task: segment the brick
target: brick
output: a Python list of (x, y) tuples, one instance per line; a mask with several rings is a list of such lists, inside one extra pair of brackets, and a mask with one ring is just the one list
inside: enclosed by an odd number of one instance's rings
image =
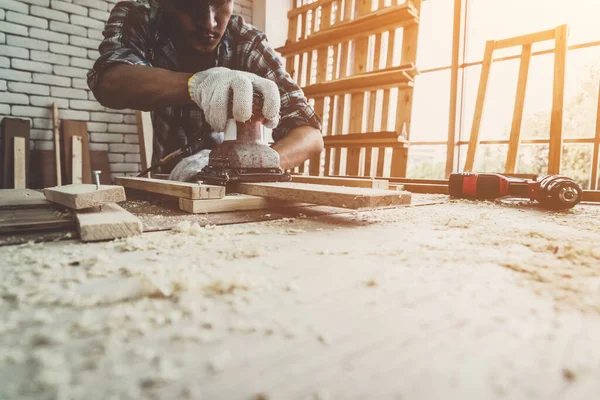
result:
[(109, 151), (112, 153), (139, 153), (139, 145), (129, 144), (114, 143), (109, 145)]
[(30, 56), (31, 60), (38, 61), (48, 62), (52, 64), (69, 65), (69, 57), (65, 55), (58, 54), (47, 52), (35, 50), (31, 50)]
[(124, 122), (128, 124), (135, 124), (137, 123), (137, 119), (136, 115), (126, 115), (124, 118)]
[(105, 143), (89, 143), (89, 146), (88, 146), (91, 151), (109, 151), (109, 145)]
[(55, 97), (67, 98), (70, 99), (87, 99), (87, 94), (85, 91), (77, 89), (57, 87), (51, 87), (51, 95)]
[(107, 132), (107, 125), (106, 123), (88, 122), (87, 127), (88, 125), (88, 129), (90, 132), (103, 133)]
[(23, 14), (27, 14), (28, 12), (29, 6), (25, 4), (24, 5), (21, 1), (9, 0), (0, 0), (0, 8), (1, 8), (7, 11), (9, 10), (18, 12)]
[(77, 14), (85, 16), (88, 14), (87, 8), (67, 2), (56, 0), (51, 0), (51, 7), (52, 9), (66, 12), (70, 14)]
[(71, 100), (70, 103), (70, 108), (78, 110), (97, 111), (104, 111), (105, 109), (101, 104), (96, 101), (82, 100)]
[(53, 139), (53, 132), (54, 131), (50, 130), (31, 129), (30, 132), (30, 138), (32, 139), (39, 140), (48, 141)]
[(76, 78), (85, 79), (88, 71), (84, 69), (72, 67), (62, 66), (58, 66), (58, 65), (53, 67), (54, 73), (62, 76), (66, 76)]
[(60, 110), (60, 118), (63, 119), (68, 119), (77, 120), (88, 121), (90, 116), (90, 113), (86, 111), (64, 110)]
[(33, 125), (32, 123), (33, 128), (40, 129), (52, 129), (52, 121), (51, 119), (39, 118), (33, 118)]
[(90, 49), (98, 49), (99, 47), (100, 41), (93, 39), (85, 38), (74, 35), (70, 37), (69, 43), (74, 46), (78, 47), (82, 47)]
[(72, 56), (81, 57), (86, 57), (87, 53), (85, 49), (65, 44), (51, 43), (49, 47), (51, 52), (60, 54), (64, 54)]
[(91, 132), (90, 137), (93, 142), (114, 143), (123, 143), (124, 138), (122, 134), (106, 133), (92, 133)]
[(65, 22), (69, 22), (69, 17), (67, 13), (51, 9), (47, 7), (31, 6), (30, 10), (30, 14), (36, 16), (48, 19), (49, 20), (53, 20)]
[(68, 23), (64, 23), (55, 21), (50, 21), (50, 30), (59, 32), (67, 34), (83, 36), (83, 37), (87, 36), (87, 29), (83, 27), (72, 25)]
[(4, 45), (0, 45), (0, 54), (1, 54), (8, 57), (15, 57), (19, 58), (28, 59), (29, 57), (29, 50), (17, 47), (10, 46)]
[(20, 70), (36, 72), (45, 73), (52, 73), (52, 65), (50, 64), (33, 61), (24, 60), (18, 59), (13, 59), (11, 63), (13, 69)]
[(16, 71), (9, 69), (4, 69), (0, 68), (0, 79), (8, 80), (9, 81), (32, 82), (32, 75), (30, 72)]
[(4, 33), (0, 32), (0, 44), (5, 44), (6, 42), (6, 35)]
[(89, 91), (91, 92), (88, 92), (88, 100), (93, 101), (98, 101), (95, 96), (93, 92)]
[(0, 80), (0, 90), (3, 91), (7, 91), (7, 81), (5, 80)]
[(92, 60), (96, 60), (100, 55), (98, 50), (88, 50), (87, 53), (87, 57)]
[(48, 86), (41, 85), (37, 84), (17, 82), (9, 82), (8, 87), (10, 91), (18, 93), (35, 94), (44, 96), (48, 96), (50, 93)]
[(91, 69), (95, 62), (86, 58), (71, 57), (70, 60), (70, 65), (76, 67), (80, 68)]
[(49, 47), (48, 46), (48, 42), (41, 40), (9, 35), (7, 35), (7, 45), (14, 46), (37, 50), (47, 51)]
[(45, 7), (49, 7), (50, 5), (50, 0), (19, 0), (23, 3), (27, 3), (36, 6)]
[(54, 148), (53, 142), (51, 141), (42, 140), (38, 141), (35, 141), (34, 148), (38, 150), (53, 150)]
[(77, 4), (90, 8), (98, 9), (99, 10), (105, 11), (109, 8), (106, 1), (96, 0), (73, 0), (74, 3)]
[(89, 87), (86, 79), (73, 78), (72, 81), (72, 87), (75, 88), (89, 90)]
[(68, 43), (69, 39), (68, 35), (51, 31), (46, 29), (30, 28), (29, 32), (29, 36), (33, 38), (43, 39), (52, 42), (61, 43), (65, 44)]
[[(1, 104), (0, 102), (0, 116), (1, 116), (4, 115), (12, 115), (11, 112), (11, 106), (10, 106), (7, 104)], [(0, 117), (0, 121), (2, 118)]]
[(110, 154), (109, 152), (108, 156), (109, 162), (112, 163), (122, 163), (125, 161), (125, 157), (124, 154)]
[(139, 139), (136, 133), (136, 135), (128, 134), (130, 135), (125, 135), (125, 143), (139, 144)]
[(33, 73), (33, 82), (38, 83), (57, 86), (67, 87), (71, 87), (71, 78), (39, 73)]
[(37, 107), (29, 106), (13, 106), (11, 109), (11, 115), (18, 117), (30, 117), (47, 118), (51, 118), (51, 112), (50, 108)]
[(4, 91), (5, 92), (0, 92), (0, 104), (4, 103), (5, 104), (29, 105), (29, 96), (19, 93), (12, 93)]
[(91, 9), (89, 11), (89, 17), (105, 22), (109, 19), (110, 13), (106, 11), (103, 11)]
[(11, 63), (9, 58), (0, 56), (0, 68), (10, 68)]
[(69, 100), (65, 99), (51, 97), (35, 96), (30, 96), (29, 100), (33, 106), (45, 107), (51, 107), (55, 101), (60, 109), (69, 109)]
[(124, 133), (137, 133), (137, 127), (136, 125), (116, 124), (109, 124), (108, 128), (109, 132)]
[(104, 36), (102, 31), (93, 29), (89, 29), (88, 28), (87, 33), (88, 38), (99, 40), (101, 41), (104, 40)]
[(0, 32), (3, 32), (7, 34), (11, 34), (23, 36), (28, 36), (28, 28), (25, 26), (19, 25), (14, 23), (2, 21), (0, 21)]
[[(138, 172), (139, 168), (138, 164), (122, 163), (112, 163), (114, 164), (110, 164), (111, 170), (111, 171), (116, 172)], [(111, 145), (110, 144), (109, 149)]]
[(14, 23), (31, 27), (36, 27), (42, 29), (48, 29), (48, 20), (29, 15), (26, 15), (11, 11), (6, 12), (6, 21)]
[(0, 20), (4, 20), (5, 18), (5, 13), (4, 9), (0, 9)]
[(70, 21), (72, 24), (82, 26), (88, 28), (92, 28), (100, 30), (104, 30), (105, 23), (94, 19), (77, 15), (71, 15), (70, 17)]
[(123, 122), (123, 114), (110, 113), (92, 112), (91, 115), (91, 120), (93, 121), (102, 122), (106, 122), (119, 123)]
[(125, 157), (125, 161), (128, 163), (139, 163), (141, 162), (141, 158), (139, 154), (126, 154)]

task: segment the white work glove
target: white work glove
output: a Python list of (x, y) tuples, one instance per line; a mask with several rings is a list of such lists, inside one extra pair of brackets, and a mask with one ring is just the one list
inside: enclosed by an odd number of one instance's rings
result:
[(228, 118), (228, 102), (233, 91), (233, 117), (236, 121), (245, 122), (252, 117), (253, 91), (262, 94), (264, 101), (262, 112), (265, 118), (263, 124), (268, 128), (274, 128), (278, 125), (280, 116), (280, 95), (277, 85), (272, 81), (248, 72), (233, 70), (223, 67), (216, 67), (200, 72), (191, 77), (188, 82), (188, 88), (191, 99), (203, 110), (206, 120), (215, 131), (224, 132)]
[(193, 182), (197, 181), (197, 175), (209, 162), (210, 149), (205, 149), (196, 153), (181, 160), (170, 173), (169, 178), (170, 180), (186, 182)]

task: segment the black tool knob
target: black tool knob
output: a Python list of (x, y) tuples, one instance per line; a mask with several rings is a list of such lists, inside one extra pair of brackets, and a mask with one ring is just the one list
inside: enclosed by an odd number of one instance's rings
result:
[(582, 201), (583, 194), (583, 190), (579, 184), (572, 179), (565, 176), (557, 175), (553, 175), (543, 178), (540, 182), (540, 188), (537, 200), (543, 206), (550, 209), (559, 210), (569, 209), (572, 208)]

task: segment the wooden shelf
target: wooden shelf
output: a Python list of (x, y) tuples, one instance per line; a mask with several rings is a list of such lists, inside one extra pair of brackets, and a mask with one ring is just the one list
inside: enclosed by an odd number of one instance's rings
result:
[(288, 43), (284, 46), (276, 49), (283, 57), (289, 57), (298, 54), (310, 51), (316, 48), (332, 45), (357, 38), (364, 37), (390, 30), (392, 28), (404, 27), (418, 23), (418, 12), (409, 0), (404, 4), (387, 7), (383, 9), (344, 23), (338, 24), (326, 29), (319, 31), (305, 39), (292, 43)]
[(307, 98), (317, 98), (321, 97), (352, 93), (356, 93), (397, 87), (401, 88), (412, 87), (416, 70), (412, 64), (367, 73), (312, 85), (303, 88), (304, 93)]
[(408, 142), (404, 137), (400, 136), (395, 132), (372, 132), (370, 133), (348, 134), (344, 135), (324, 136), (323, 138), (325, 148), (352, 148), (375, 147), (386, 147), (403, 148), (408, 146)]

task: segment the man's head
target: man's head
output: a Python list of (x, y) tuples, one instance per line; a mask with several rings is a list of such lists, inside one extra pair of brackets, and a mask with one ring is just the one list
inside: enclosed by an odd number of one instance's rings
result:
[(220, 41), (225, 31), (231, 17), (233, 10), (233, 0), (164, 0), (160, 3), (170, 13), (175, 24), (173, 27), (177, 35), (176, 39), (185, 49), (198, 53), (209, 53), (213, 51)]

